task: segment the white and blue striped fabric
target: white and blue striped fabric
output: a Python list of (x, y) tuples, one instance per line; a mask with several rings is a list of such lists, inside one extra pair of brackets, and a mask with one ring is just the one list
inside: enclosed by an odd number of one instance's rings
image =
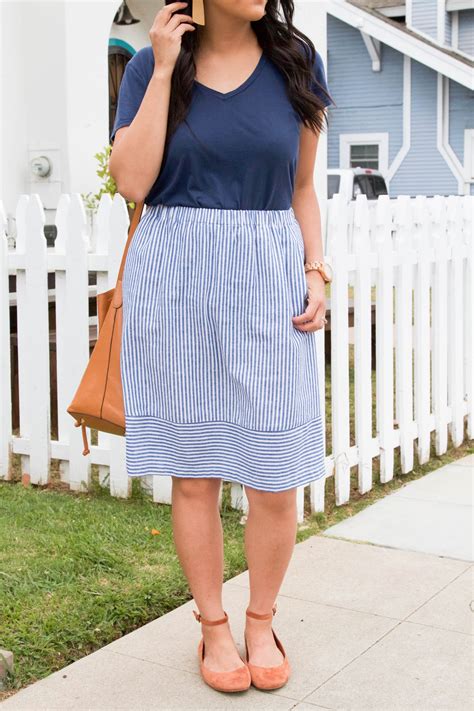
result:
[(121, 366), (126, 432), (126, 465), (129, 476), (168, 475), (187, 477), (216, 477), (266, 491), (278, 492), (302, 485), (324, 476), (324, 431), (321, 414), (315, 333), (296, 330), (290, 318), (305, 311), (307, 285), (304, 270), (304, 245), (301, 230), (292, 208), (279, 210), (229, 209), (160, 204), (147, 207), (136, 229), (127, 256), (123, 278), (123, 320)]

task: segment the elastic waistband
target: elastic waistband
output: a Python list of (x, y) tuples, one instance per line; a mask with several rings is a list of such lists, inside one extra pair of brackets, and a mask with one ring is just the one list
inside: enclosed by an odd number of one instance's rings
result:
[(281, 225), (293, 223), (296, 219), (293, 208), (283, 209), (234, 209), (201, 207), (178, 205), (170, 205), (158, 204), (146, 206), (146, 212), (151, 212), (151, 217), (157, 217), (181, 221), (189, 220), (195, 222), (217, 223), (226, 225), (243, 224), (274, 224)]

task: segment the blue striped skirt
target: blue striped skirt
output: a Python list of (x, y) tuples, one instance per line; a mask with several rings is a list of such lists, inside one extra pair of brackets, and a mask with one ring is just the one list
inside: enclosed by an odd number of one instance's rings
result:
[(123, 320), (121, 366), (126, 432), (126, 465), (129, 476), (162, 475), (199, 478), (212, 476), (262, 490), (276, 492), (303, 485), (324, 476), (324, 434), (320, 404), (315, 333), (298, 331), (290, 318), (305, 311), (307, 286), (304, 268), (304, 245), (301, 229), (292, 208), (286, 210), (230, 209), (161, 205), (147, 207), (137, 227), (128, 252), (123, 277)]

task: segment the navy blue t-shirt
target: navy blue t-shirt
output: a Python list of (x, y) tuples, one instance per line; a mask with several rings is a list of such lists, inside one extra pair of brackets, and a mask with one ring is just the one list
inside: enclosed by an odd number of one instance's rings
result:
[[(287, 209), (291, 206), (299, 145), (299, 134), (302, 122), (289, 99), (284, 77), (275, 64), (263, 53), (255, 69), (241, 85), (232, 91), (223, 93), (206, 86), (195, 80), (189, 112), (170, 139), (168, 151), (156, 180), (145, 199), (147, 205), (165, 204), (240, 209)], [(151, 45), (139, 50), (127, 63), (120, 87), (115, 121), (110, 138), (111, 143), (119, 128), (130, 124), (139, 108), (154, 69), (154, 57)], [(316, 85), (314, 78), (328, 91), (323, 63), (320, 55), (316, 52), (311, 87), (323, 100), (326, 107), (332, 102)]]

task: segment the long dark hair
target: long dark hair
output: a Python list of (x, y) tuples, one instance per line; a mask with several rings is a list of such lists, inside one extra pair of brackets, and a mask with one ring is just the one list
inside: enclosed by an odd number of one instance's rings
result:
[[(321, 98), (311, 91), (312, 66), (315, 59), (315, 47), (311, 40), (293, 25), (294, 3), (290, 0), (267, 0), (266, 13), (259, 21), (251, 21), (251, 25), (263, 51), (279, 69), (287, 80), (289, 99), (304, 124), (318, 133), (322, 131), (327, 118)], [(182, 34), (181, 50), (175, 65), (172, 77), (167, 133), (165, 150), (173, 133), (186, 116), (190, 105), (195, 74), (194, 56), (200, 41), (200, 26), (196, 24), (196, 30)], [(307, 52), (302, 52), (298, 45), (298, 37), (307, 44)], [(330, 98), (323, 86), (319, 88)], [(279, 6), (283, 17), (279, 16)]]

